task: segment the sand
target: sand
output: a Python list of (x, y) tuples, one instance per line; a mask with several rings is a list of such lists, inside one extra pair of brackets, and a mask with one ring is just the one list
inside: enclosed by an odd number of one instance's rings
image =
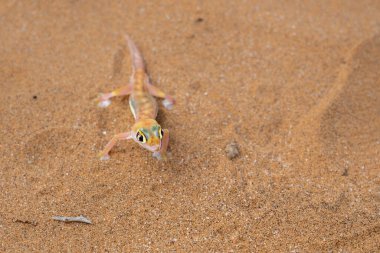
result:
[[(0, 1), (0, 239), (0, 252), (143, 252), (150, 251), (207, 252), (314, 252), (319, 251), (380, 252), (380, 1), (235, 1), (107, 1), (5, 1)], [(174, 96), (177, 102), (172, 112), (160, 107), (158, 121), (171, 131), (170, 158), (168, 162), (159, 162), (134, 142), (122, 142), (115, 147), (108, 162), (98, 161), (96, 154), (114, 134), (128, 130), (134, 122), (126, 99), (116, 98), (107, 109), (97, 108), (94, 100), (100, 92), (107, 92), (128, 82), (131, 71), (130, 55), (123, 39), (125, 32), (132, 37), (144, 55), (153, 83)], [(52, 220), (52, 216), (80, 216), (87, 216), (93, 224), (67, 223)], [(230, 160), (226, 155), (226, 145), (236, 142), (240, 155)]]

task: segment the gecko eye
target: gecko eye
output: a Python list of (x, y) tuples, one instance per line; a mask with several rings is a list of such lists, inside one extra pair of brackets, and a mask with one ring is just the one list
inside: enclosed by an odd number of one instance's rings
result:
[(136, 133), (136, 138), (139, 142), (144, 143), (146, 142), (146, 138), (144, 134), (143, 134), (141, 130), (138, 130), (137, 135)]
[(159, 130), (159, 138), (162, 139), (164, 134), (163, 130), (162, 129), (161, 127)]

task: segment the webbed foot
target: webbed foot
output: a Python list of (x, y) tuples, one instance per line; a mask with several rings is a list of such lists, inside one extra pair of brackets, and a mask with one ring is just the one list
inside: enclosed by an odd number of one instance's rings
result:
[(103, 108), (108, 107), (111, 103), (111, 102), (108, 95), (106, 94), (102, 94), (102, 92), (99, 96), (98, 101), (99, 101), (98, 103), (98, 107)]
[(173, 109), (174, 102), (173, 101), (168, 99), (164, 99), (162, 102), (163, 105), (166, 109), (171, 110)]

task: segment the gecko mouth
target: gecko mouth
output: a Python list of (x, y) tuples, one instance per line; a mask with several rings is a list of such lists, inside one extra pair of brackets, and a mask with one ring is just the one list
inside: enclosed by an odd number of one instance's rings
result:
[(155, 152), (160, 150), (161, 148), (161, 144), (153, 146), (148, 146), (147, 149), (152, 152)]

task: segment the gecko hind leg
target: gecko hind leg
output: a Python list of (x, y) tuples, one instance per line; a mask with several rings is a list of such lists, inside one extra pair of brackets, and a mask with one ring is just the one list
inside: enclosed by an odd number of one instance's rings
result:
[(128, 95), (130, 94), (132, 90), (132, 86), (131, 85), (127, 85), (113, 91), (109, 93), (101, 94), (100, 95), (98, 99), (98, 106), (103, 108), (108, 107), (111, 103), (110, 98), (118, 96), (123, 96)]
[(114, 135), (112, 139), (109, 141), (105, 147), (98, 155), (99, 156), (101, 160), (108, 160), (109, 158), (109, 153), (110, 151), (117, 142), (117, 141), (121, 140), (125, 140), (133, 138), (131, 132), (124, 132), (126, 133), (122, 133)]
[(172, 109), (175, 102), (175, 101), (172, 97), (161, 90), (155, 86), (151, 84), (147, 84), (147, 88), (150, 94), (156, 97), (162, 98), (164, 99), (162, 102), (162, 103), (166, 109), (170, 110)]

